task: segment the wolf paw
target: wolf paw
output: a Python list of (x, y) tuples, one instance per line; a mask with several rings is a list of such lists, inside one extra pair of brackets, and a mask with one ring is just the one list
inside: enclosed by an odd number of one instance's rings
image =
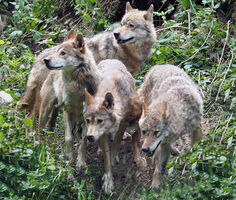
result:
[(99, 146), (96, 152), (97, 156), (100, 156), (102, 153), (102, 151), (100, 147)]
[(132, 141), (132, 135), (127, 132), (124, 132), (124, 134), (122, 140), (124, 140), (130, 142)]
[(145, 158), (140, 156), (141, 157), (139, 157), (136, 159), (135, 160), (136, 164), (141, 168), (145, 168), (147, 166), (146, 159)]
[(113, 193), (112, 192), (113, 188), (114, 190), (114, 185), (112, 177), (112, 174), (110, 173), (105, 173), (102, 179), (104, 182), (102, 188), (105, 192), (107, 194)]
[(85, 161), (82, 157), (78, 155), (76, 165), (76, 170), (79, 171), (80, 171), (81, 168), (85, 168), (87, 166)]
[(67, 160), (72, 161), (73, 161), (73, 152), (69, 151), (65, 151), (65, 156)]
[(158, 189), (160, 186), (160, 181), (158, 180), (154, 180), (156, 181), (152, 181), (151, 188), (154, 189)]

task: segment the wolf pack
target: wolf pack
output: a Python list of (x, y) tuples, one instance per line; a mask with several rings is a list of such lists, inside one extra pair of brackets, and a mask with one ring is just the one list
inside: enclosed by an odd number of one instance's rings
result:
[[(139, 167), (145, 167), (147, 163), (145, 157), (141, 155), (141, 151), (145, 152), (148, 156), (152, 156), (155, 164), (151, 187), (158, 188), (162, 183), (164, 173), (170, 154), (179, 154), (178, 150), (173, 146), (174, 142), (184, 135), (189, 135), (193, 144), (202, 137), (201, 122), (203, 107), (203, 100), (199, 88), (183, 69), (169, 64), (155, 65), (148, 71), (140, 88), (136, 92), (136, 82), (133, 76), (137, 73), (143, 63), (149, 58), (153, 46), (156, 40), (156, 34), (153, 22), (153, 4), (145, 11), (132, 8), (129, 2), (127, 2), (125, 12), (119, 27), (111, 31), (107, 31), (86, 39), (81, 34), (71, 30), (61, 44), (44, 50), (39, 54), (34, 63), (28, 78), (26, 89), (18, 105), (18, 110), (26, 110), (28, 119), (38, 117), (38, 123), (35, 128), (38, 135), (42, 135), (45, 128), (53, 129), (56, 124), (56, 119), (60, 110), (62, 109), (65, 134), (65, 143), (64, 152), (65, 158), (75, 165), (78, 171), (86, 165), (86, 153), (88, 144), (92, 145), (97, 141), (104, 160), (103, 191), (110, 194), (114, 189), (114, 182), (112, 174), (112, 167), (119, 158), (118, 153), (121, 142), (125, 134), (132, 138), (131, 142), (133, 149), (134, 160)], [(73, 131), (75, 126), (80, 126), (79, 133)], [(76, 142), (79, 146), (76, 153), (74, 146)]]

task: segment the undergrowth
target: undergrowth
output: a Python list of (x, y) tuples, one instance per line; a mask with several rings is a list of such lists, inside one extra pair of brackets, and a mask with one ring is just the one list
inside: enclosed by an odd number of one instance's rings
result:
[[(155, 13), (163, 16), (164, 28), (157, 29), (160, 35), (153, 49), (153, 54), (136, 77), (138, 84), (142, 83), (146, 71), (155, 64), (170, 63), (181, 67), (201, 86), (204, 96), (204, 120), (209, 130), (201, 141), (190, 150), (183, 154), (170, 160), (168, 164), (167, 174), (164, 183), (157, 192), (148, 188), (141, 188), (133, 195), (122, 197), (128, 199), (236, 199), (235, 147), (236, 109), (235, 81), (236, 77), (236, 41), (235, 37), (236, 27), (231, 21), (223, 21), (217, 17), (217, 12), (220, 8), (222, 1), (216, 1), (214, 6), (211, 1), (203, 1), (203, 5), (198, 5), (191, 1), (184, 0), (179, 3), (178, 10), (172, 20), (165, 21), (165, 13)], [(33, 52), (60, 42), (71, 26), (76, 27), (76, 23), (80, 23), (81, 30), (84, 34), (90, 35), (94, 32), (102, 31), (110, 26), (109, 22), (103, 18), (103, 8), (99, 1), (75, 1), (69, 5), (69, 10), (73, 10), (74, 16), (65, 15), (61, 19), (57, 14), (67, 12), (66, 3), (62, 1), (27, 0), (21, 1), (17, 0), (10, 4), (0, 0), (0, 9), (12, 8), (12, 16), (8, 16), (10, 23), (1, 35), (0, 44), (0, 90), (4, 90), (13, 96), (14, 100), (11, 104), (0, 108), (0, 199), (97, 199), (114, 199), (118, 198), (115, 194), (109, 197), (95, 190), (93, 186), (94, 178), (83, 180), (79, 178), (70, 179), (74, 172), (72, 167), (64, 160), (61, 147), (57, 148), (59, 144), (43, 145), (34, 140), (35, 132), (31, 131), (28, 138), (25, 137), (25, 127), (32, 128), (33, 121), (25, 117), (25, 113), (18, 111), (15, 115), (11, 112), (24, 91), (27, 78), (35, 57)], [(63, 133), (60, 126), (57, 134)], [(84, 171), (88, 174), (92, 167)]]

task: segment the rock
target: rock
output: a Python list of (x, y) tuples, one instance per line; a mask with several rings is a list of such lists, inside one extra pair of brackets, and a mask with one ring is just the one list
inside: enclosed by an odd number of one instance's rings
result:
[(3, 91), (0, 91), (0, 106), (5, 106), (9, 104), (10, 104), (13, 99), (10, 94), (7, 93)]

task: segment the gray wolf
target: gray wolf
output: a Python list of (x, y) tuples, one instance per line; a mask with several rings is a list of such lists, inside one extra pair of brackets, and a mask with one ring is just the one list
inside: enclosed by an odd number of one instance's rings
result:
[[(121, 21), (121, 26), (113, 31), (114, 32), (110, 31), (99, 34), (85, 41), (87, 46), (92, 52), (95, 59), (96, 64), (105, 59), (117, 59), (124, 63), (130, 73), (134, 75), (149, 56), (151, 52), (152, 47), (155, 42), (156, 38), (156, 34), (153, 23), (153, 5), (146, 11), (142, 11), (132, 8), (128, 2), (126, 5), (126, 12)], [(40, 101), (39, 92), (41, 88), (49, 73), (49, 69), (45, 66), (44, 59), (49, 54), (53, 54), (58, 47), (52, 47), (45, 50), (37, 57), (34, 63), (31, 71), (29, 75), (27, 83), (25, 92), (20, 100), (18, 108), (19, 110), (23, 109), (28, 111), (29, 113), (27, 117), (32, 118), (33, 115), (38, 116)], [(50, 123), (52, 127), (55, 122), (55, 117), (53, 117)]]
[[(56, 47), (54, 53), (51, 52), (43, 59), (46, 66), (50, 71), (40, 90), (40, 96), (41, 102), (39, 110), (39, 133), (45, 127), (49, 119), (48, 117), (52, 111), (55, 102), (57, 102), (59, 107), (63, 108), (64, 123), (65, 129), (65, 155), (72, 161), (74, 156), (73, 145), (73, 139), (72, 130), (76, 122), (84, 122), (83, 113), (84, 89), (85, 88), (93, 94), (96, 92), (96, 89), (100, 79), (99, 73), (95, 62), (91, 52), (86, 46), (82, 35), (78, 34), (76, 35), (74, 31), (70, 31), (66, 41)], [(82, 138), (78, 154), (76, 167), (79, 167), (85, 165), (84, 150), (85, 149), (84, 144), (86, 128), (84, 128), (82, 132)]]
[[(137, 96), (135, 86), (135, 80), (120, 61), (112, 59), (108, 59), (99, 63), (98, 68), (102, 77), (100, 84), (98, 85), (96, 94), (93, 96), (85, 89), (85, 97), (84, 116), (87, 126), (87, 139), (91, 142), (98, 140), (103, 153), (105, 169), (103, 188), (106, 193), (111, 193), (114, 187), (111, 169), (111, 165), (116, 157), (122, 138), (127, 127), (137, 124), (142, 112), (142, 104), (137, 100)], [(132, 143), (134, 150), (134, 160), (141, 165), (145, 165), (145, 160), (140, 155), (138, 144), (141, 134), (139, 129), (137, 129), (132, 137)], [(109, 136), (113, 139), (111, 150), (111, 155), (108, 142)]]
[(156, 163), (151, 186), (153, 188), (157, 188), (160, 186), (162, 178), (162, 172), (165, 170), (169, 155), (172, 150), (171, 144), (184, 134), (190, 134), (192, 141), (192, 145), (195, 141), (200, 140), (202, 134), (201, 129), (201, 122), (203, 106), (203, 101), (198, 88), (186, 73), (181, 69), (172, 65), (156, 65), (149, 71), (145, 77), (145, 80), (138, 92), (140, 98), (143, 103), (143, 112), (139, 122), (139, 124), (144, 140), (141, 150), (151, 155), (156, 159)]

